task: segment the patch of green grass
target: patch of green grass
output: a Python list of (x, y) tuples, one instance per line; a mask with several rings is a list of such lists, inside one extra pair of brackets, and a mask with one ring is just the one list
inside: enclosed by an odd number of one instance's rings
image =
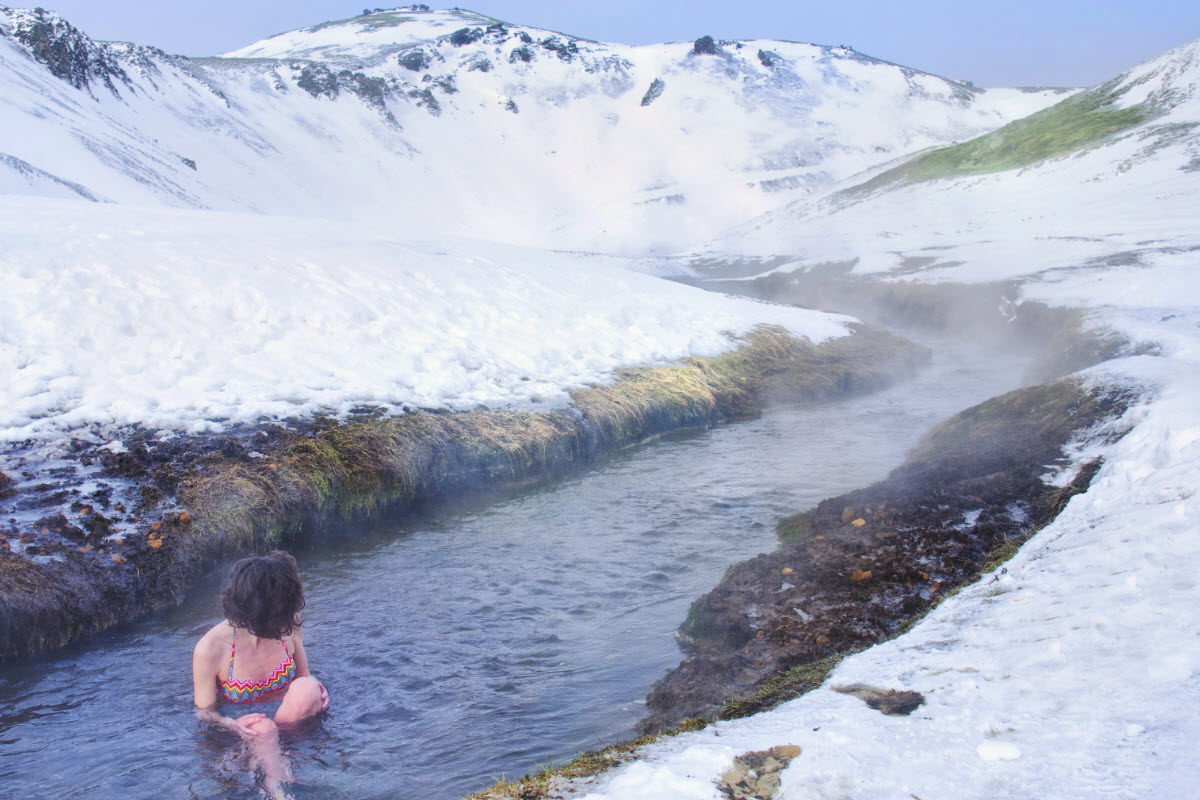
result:
[(775, 708), (783, 703), (807, 693), (821, 686), (842, 659), (862, 650), (858, 648), (838, 652), (812, 662), (794, 667), (772, 678), (755, 694), (729, 701), (716, 714), (717, 719), (724, 720), (737, 719)]
[(1116, 91), (1116, 82), (1112, 81), (1095, 89), (1077, 94), (1051, 107), (1010, 123), (992, 132), (965, 142), (924, 154), (878, 176), (850, 191), (870, 191), (900, 180), (916, 182), (948, 177), (992, 173), (1020, 168), (1053, 157), (1077, 151), (1108, 136), (1142, 123), (1150, 117), (1150, 109), (1141, 105), (1118, 109), (1113, 105), (1122, 92)]

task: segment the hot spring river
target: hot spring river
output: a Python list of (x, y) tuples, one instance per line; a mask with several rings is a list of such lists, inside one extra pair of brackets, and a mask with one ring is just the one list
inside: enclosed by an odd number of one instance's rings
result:
[[(298, 798), (384, 798), (449, 800), (491, 784), (491, 776), (513, 776), (632, 734), (650, 684), (682, 658), (672, 636), (693, 600), (717, 584), (728, 565), (772, 548), (778, 518), (884, 476), (931, 423), (1017, 385), (1023, 361), (948, 341), (928, 341), (935, 350), (934, 364), (910, 381), (875, 395), (815, 408), (775, 410), (756, 420), (670, 437), (612, 457), (593, 469), (541, 488), (463, 500), (419, 518), (386, 523), (296, 552), (306, 584), (305, 639), (313, 671), (329, 688), (333, 705), (314, 731), (283, 738), (297, 781), (288, 791)], [(216, 578), (192, 591), (184, 606), (40, 659), (0, 667), (0, 798), (252, 798), (260, 795), (235, 736), (199, 725), (191, 708), (190, 660), (193, 643), (218, 617)]]

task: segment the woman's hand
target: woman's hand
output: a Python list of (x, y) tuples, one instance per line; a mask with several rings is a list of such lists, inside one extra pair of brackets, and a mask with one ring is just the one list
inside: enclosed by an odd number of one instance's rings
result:
[(259, 713), (250, 713), (235, 719), (235, 727), (238, 733), (244, 737), (251, 740), (261, 738), (264, 734), (269, 732), (274, 729), (273, 723), (269, 725), (261, 724), (268, 720), (265, 714)]
[(320, 685), (321, 705), (322, 711), (326, 711), (329, 706), (329, 694), (323, 684)]

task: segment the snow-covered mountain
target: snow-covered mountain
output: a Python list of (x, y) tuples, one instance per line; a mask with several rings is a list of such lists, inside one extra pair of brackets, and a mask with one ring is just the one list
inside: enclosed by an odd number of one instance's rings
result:
[(509, 24), (463, 10), (435, 11), (414, 5), (284, 33), (217, 58), (189, 59), (133, 44), (95, 42), (53, 12), (0, 8), (0, 102), (7, 108), (0, 138), (0, 189), (8, 193), (386, 222), (398, 228), (540, 245), (638, 253), (685, 246), (879, 164), (917, 151), (976, 136), (1056, 101), (1060, 92), (981, 89), (867, 57), (848, 48), (781, 42), (700, 41), (642, 47), (609, 45)]
[(742, 227), (695, 255), (701, 260), (721, 259), (720, 253), (752, 254), (786, 261), (784, 271), (837, 262), (859, 274), (887, 272), (927, 280), (1007, 280), (1040, 274), (1044, 282), (1058, 282), (1064, 275), (1117, 265), (1132, 269), (1200, 247), (1200, 232), (1195, 223), (1200, 204), (1200, 43), (1198, 39), (1147, 61), (1108, 82), (974, 140), (931, 152), (850, 180), (817, 198), (795, 201)]

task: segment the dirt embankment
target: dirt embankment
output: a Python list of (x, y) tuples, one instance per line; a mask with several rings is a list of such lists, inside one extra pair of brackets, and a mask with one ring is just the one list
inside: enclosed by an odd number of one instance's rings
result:
[(1099, 464), (1087, 464), (1069, 485), (1059, 489), (1042, 482), (1049, 465), (1062, 462), (1062, 448), (1073, 436), (1124, 410), (1130, 399), (1118, 392), (1088, 388), (1078, 380), (1067, 379), (1011, 392), (963, 412), (931, 430), (904, 463), (878, 484), (824, 501), (812, 510), (784, 519), (779, 525), (780, 549), (732, 567), (720, 586), (694, 603), (678, 635), (690, 657), (659, 682), (648, 698), (650, 715), (642, 725), (645, 731), (659, 730), (693, 717), (741, 716), (761, 710), (819, 685), (838, 658), (892, 636), (959, 585), (977, 578), (989, 561), (1009, 552), (1056, 516), (1071, 495), (1085, 491)]
[[(877, 328), (857, 325), (855, 334), (815, 346), (772, 328), (757, 329), (733, 352), (719, 357), (686, 359), (680, 366), (623, 369), (613, 384), (574, 391), (572, 409), (543, 413), (480, 410), (460, 413), (424, 411), (388, 417), (368, 412), (351, 421), (320, 419), (287, 427), (268, 425), (234, 431), (218, 438), (186, 437), (162, 440), (152, 431), (130, 431), (121, 452), (80, 444), (72, 456), (79, 466), (59, 468), (46, 482), (0, 479), (0, 510), (40, 517), (31, 524), (0, 530), (0, 660), (45, 651), (178, 602), (192, 583), (227, 559), (273, 546), (285, 546), (337, 526), (467, 490), (556, 477), (614, 450), (675, 428), (709, 425), (757, 415), (766, 403), (820, 401), (881, 388), (928, 360), (927, 350)], [(83, 481), (77, 473), (85, 467), (96, 472)]]

